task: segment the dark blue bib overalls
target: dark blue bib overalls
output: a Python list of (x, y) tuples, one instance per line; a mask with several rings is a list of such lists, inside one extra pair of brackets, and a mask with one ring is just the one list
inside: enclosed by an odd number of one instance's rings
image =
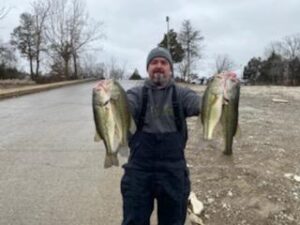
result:
[(186, 137), (180, 124), (182, 121), (179, 114), (179, 109), (176, 96), (176, 91), (174, 85), (173, 94), (173, 108), (177, 130), (176, 132), (162, 133), (158, 134), (152, 133), (147, 133), (142, 131), (143, 122), (145, 115), (145, 111), (147, 100), (145, 87), (143, 90), (143, 104), (138, 123), (138, 131), (131, 137), (129, 142), (130, 152), (128, 163), (123, 166), (125, 172), (121, 182), (121, 191), (123, 198), (123, 220), (122, 225), (149, 225), (151, 216), (153, 209), (154, 199), (157, 199), (158, 213), (158, 225), (183, 225), (185, 220), (187, 207), (187, 201), (190, 190), (190, 183), (188, 171), (184, 155), (184, 150), (186, 142)]

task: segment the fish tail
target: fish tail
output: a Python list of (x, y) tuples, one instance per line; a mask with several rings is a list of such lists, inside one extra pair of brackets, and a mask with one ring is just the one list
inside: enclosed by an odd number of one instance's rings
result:
[(111, 156), (112, 160), (112, 165), (117, 166), (119, 166), (119, 161), (117, 156), (117, 152), (116, 154), (113, 154), (112, 158)]
[(104, 168), (109, 168), (113, 166), (119, 166), (119, 161), (117, 155), (118, 154), (109, 154), (111, 155), (106, 155), (105, 158), (104, 164)]
[(208, 129), (207, 132), (207, 136), (204, 137), (208, 140), (212, 140), (213, 133), (213, 129)]
[(227, 137), (225, 137), (225, 149), (223, 153), (226, 155), (232, 155), (232, 150), (233, 140), (233, 136), (231, 136), (227, 134)]
[(232, 155), (232, 146), (226, 146), (226, 147), (223, 153), (225, 155)]

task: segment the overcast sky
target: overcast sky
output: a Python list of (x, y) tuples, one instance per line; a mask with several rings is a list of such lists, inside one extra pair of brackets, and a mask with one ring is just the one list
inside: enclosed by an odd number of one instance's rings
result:
[[(240, 71), (245, 64), (254, 56), (264, 56), (265, 49), (271, 42), (281, 40), (284, 36), (300, 33), (300, 0), (287, 0), (283, 1), (275, 0), (165, 0), (144, 1), (140, 0), (86, 0), (87, 9), (91, 17), (104, 22), (104, 31), (106, 35), (106, 40), (101, 40), (96, 43), (104, 49), (97, 54), (97, 61), (109, 62), (113, 56), (120, 65), (125, 65), (128, 72), (133, 71), (136, 67), (142, 75), (146, 77), (145, 63), (148, 52), (160, 42), (167, 29), (165, 17), (170, 16), (170, 28), (179, 31), (183, 20), (189, 19), (193, 27), (201, 32), (204, 37), (203, 59), (199, 60), (197, 72), (200, 75), (208, 75), (213, 71), (215, 55), (222, 54), (228, 54), (236, 64), (236, 71)], [(2, 0), (0, 6), (11, 6), (10, 12), (0, 23), (1, 40), (8, 41), (10, 32), (19, 24), (19, 16), (22, 12), (30, 10), (30, 0)]]

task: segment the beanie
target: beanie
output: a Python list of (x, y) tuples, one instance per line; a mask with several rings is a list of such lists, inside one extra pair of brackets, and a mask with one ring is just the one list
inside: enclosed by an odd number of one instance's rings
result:
[(148, 55), (147, 60), (147, 64), (146, 66), (147, 70), (150, 63), (152, 60), (153, 59), (157, 57), (162, 57), (166, 59), (169, 63), (171, 68), (172, 74), (173, 72), (173, 63), (171, 55), (168, 49), (161, 47), (157, 47), (153, 49), (152, 49)]

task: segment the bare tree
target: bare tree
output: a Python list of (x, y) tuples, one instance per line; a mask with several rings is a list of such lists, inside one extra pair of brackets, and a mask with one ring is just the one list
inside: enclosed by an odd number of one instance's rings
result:
[(105, 64), (101, 62), (97, 62), (97, 57), (94, 55), (96, 54), (85, 53), (83, 56), (82, 64), (81, 69), (82, 67), (82, 73), (84, 77), (93, 77), (103, 79), (105, 76), (106, 68)]
[[(69, 69), (72, 51), (71, 50), (70, 36), (69, 27), (68, 16), (67, 1), (59, 0), (49, 0), (51, 6), (49, 18), (48, 23), (47, 21), (46, 38), (50, 46), (51, 52), (48, 53), (53, 60), (53, 65), (57, 64), (62, 60), (64, 64), (64, 75), (66, 79), (69, 79)], [(57, 55), (61, 59), (56, 59)]]
[(45, 26), (46, 20), (49, 14), (51, 6), (49, 1), (34, 1), (32, 4), (33, 13), (33, 17), (35, 25), (35, 36), (36, 42), (35, 40), (36, 48), (36, 52), (35, 56), (36, 64), (36, 70), (35, 72), (36, 76), (39, 76), (40, 63), (41, 59), (41, 52), (42, 52), (46, 51), (45, 28)]
[(124, 78), (125, 72), (126, 64), (123, 64), (123, 66), (119, 66), (117, 63), (115, 58), (113, 57), (112, 56), (111, 60), (108, 73), (108, 78), (111, 79), (122, 79)]
[(180, 76), (181, 80), (186, 80), (187, 68), (188, 68), (187, 63), (186, 59), (185, 61), (184, 59), (182, 62), (178, 64), (177, 68), (180, 75), (179, 78)]
[[(25, 12), (21, 14), (20, 19), (20, 25), (14, 29), (11, 35), (11, 43), (16, 46), (20, 50), (21, 54), (29, 60), (30, 65), (30, 69), (31, 79), (36, 80), (39, 75), (41, 54), (42, 51), (45, 51), (45, 37), (44, 39), (45, 22), (50, 6), (45, 2), (37, 2), (32, 2), (32, 12), (30, 13)], [(34, 69), (34, 64), (35, 66), (35, 72)]]
[(72, 0), (71, 4), (72, 10), (70, 29), (71, 44), (73, 61), (74, 69), (74, 74), (77, 79), (78, 75), (78, 63), (77, 63), (80, 51), (83, 51), (84, 47), (101, 38), (104, 37), (103, 33), (101, 29), (103, 24), (102, 22), (89, 23), (89, 16), (85, 9), (85, 3), (81, 0)]
[(11, 44), (17, 47), (20, 51), (22, 56), (27, 58), (29, 60), (30, 68), (30, 75), (32, 80), (35, 80), (36, 77), (35, 77), (33, 69), (33, 64), (34, 60), (36, 57), (36, 48), (35, 50), (36, 45), (34, 22), (33, 15), (25, 12), (20, 15), (20, 24), (18, 27), (14, 28), (13, 32), (11, 35)]
[(300, 54), (300, 34), (295, 34), (297, 35), (293, 35), (285, 37), (281, 43), (280, 42), (280, 46), (282, 53), (282, 55), (288, 59), (293, 59), (298, 56), (299, 58)]
[(232, 70), (235, 65), (232, 59), (226, 54), (222, 55), (217, 55), (215, 62), (215, 66), (216, 72), (217, 74), (223, 72), (223, 71), (227, 71)]
[(6, 67), (7, 68), (11, 68), (15, 67), (17, 60), (14, 49), (13, 48), (9, 43), (0, 43), (0, 66)]
[(195, 30), (192, 26), (190, 20), (184, 20), (182, 24), (182, 26), (181, 30), (179, 34), (179, 41), (181, 44), (185, 53), (185, 56), (181, 67), (185, 66), (188, 67), (182, 71), (186, 71), (187, 72), (183, 75), (184, 79), (190, 80), (191, 69), (191, 65), (195, 62), (196, 62), (196, 59), (200, 59), (202, 55), (201, 51), (202, 49), (201, 43), (204, 39), (204, 38), (199, 30)]
[(283, 58), (289, 61), (288, 66), (289, 73), (286, 73), (285, 82), (286, 83), (294, 85), (296, 84), (298, 79), (297, 76), (297, 72), (298, 64), (299, 66), (298, 60), (300, 57), (300, 34), (295, 34), (293, 35), (287, 36), (282, 39), (282, 41), (276, 42), (274, 45), (274, 52), (281, 55)]
[(299, 58), (300, 56), (300, 34), (295, 34), (293, 35), (287, 36), (282, 39), (281, 41), (273, 42), (267, 47), (265, 52), (267, 56), (268, 58), (273, 52), (279, 54), (285, 58), (289, 60), (291, 60), (298, 56)]
[(89, 44), (101, 37), (102, 33), (100, 32), (102, 23), (89, 23), (88, 15), (86, 11), (84, 2), (81, 0), (49, 0), (53, 6), (48, 26), (47, 33), (47, 39), (49, 42), (52, 50), (63, 59), (64, 63), (64, 73), (67, 79), (70, 78), (69, 70), (71, 63), (71, 59), (73, 59), (74, 73), (74, 78), (78, 78), (78, 62), (79, 54), (83, 52), (85, 47)]
[(272, 42), (265, 48), (264, 53), (265, 58), (268, 58), (274, 53), (280, 54), (280, 43), (278, 42)]
[(1, 20), (7, 15), (10, 10), (9, 8), (5, 7), (1, 7), (0, 10), (0, 20)]

